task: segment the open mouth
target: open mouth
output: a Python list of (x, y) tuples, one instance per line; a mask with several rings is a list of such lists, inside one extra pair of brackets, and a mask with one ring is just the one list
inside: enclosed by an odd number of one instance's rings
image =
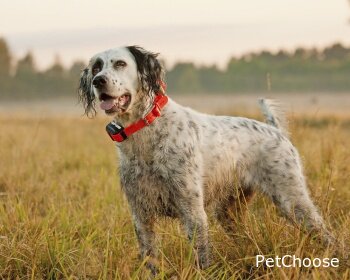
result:
[(99, 98), (101, 102), (99, 107), (103, 110), (105, 110), (106, 114), (119, 113), (124, 113), (127, 109), (131, 101), (131, 96), (128, 92), (118, 97), (111, 96), (105, 93), (102, 93)]

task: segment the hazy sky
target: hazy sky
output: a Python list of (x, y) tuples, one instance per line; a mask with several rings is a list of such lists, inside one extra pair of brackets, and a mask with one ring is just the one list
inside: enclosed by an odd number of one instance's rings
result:
[(63, 62), (68, 66), (74, 58), (86, 60), (98, 51), (122, 45), (136, 44), (160, 53), (170, 66), (175, 60), (190, 60), (202, 64), (218, 63), (223, 66), (231, 55), (238, 55), (250, 51), (265, 49), (275, 50), (280, 48), (291, 49), (297, 46), (321, 47), (337, 41), (350, 45), (350, 6), (348, 0), (233, 0), (200, 1), (180, 0), (175, 1), (159, 0), (150, 1), (88, 0), (45, 0), (14, 0), (8, 1), (0, 0), (0, 36), (5, 36), (15, 56), (20, 57), (29, 49), (34, 52), (39, 67), (43, 68), (52, 63), (55, 54), (59, 54)]

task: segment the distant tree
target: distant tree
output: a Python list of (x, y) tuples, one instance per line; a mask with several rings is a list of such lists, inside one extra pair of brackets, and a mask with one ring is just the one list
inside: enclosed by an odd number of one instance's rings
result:
[(207, 92), (221, 92), (225, 91), (224, 82), (224, 77), (223, 72), (218, 69), (216, 65), (211, 65), (213, 66), (203, 66), (201, 67), (197, 70), (199, 78), (199, 82), (202, 89)]
[(268, 59), (273, 59), (274, 57), (274, 56), (271, 52), (264, 50), (263, 51), (259, 53), (257, 57), (261, 59), (270, 60)]
[(34, 58), (32, 52), (29, 51), (26, 55), (17, 62), (16, 72), (14, 78), (15, 82), (12, 86), (13, 91), (15, 96), (20, 95), (21, 92), (25, 92), (27, 97), (36, 95), (40, 90), (41, 82), (38, 78), (38, 73), (36, 69), (35, 64)]
[(323, 52), (325, 59), (336, 60), (342, 60), (347, 57), (350, 57), (350, 49), (346, 48), (339, 43), (337, 43), (327, 48)]
[(193, 63), (179, 63), (174, 66), (172, 70), (168, 72), (167, 78), (169, 86), (169, 90), (180, 92), (188, 92), (186, 93), (194, 92), (198, 92), (200, 89), (200, 85), (197, 68)]
[(281, 61), (282, 60), (286, 60), (290, 58), (289, 54), (285, 51), (284, 50), (280, 50), (275, 56), (276, 59)]
[(72, 82), (66, 70), (62, 64), (60, 57), (56, 54), (53, 65), (46, 70), (45, 72), (41, 73), (41, 88), (43, 93), (49, 97), (55, 97), (65, 95), (70, 95), (74, 91), (74, 87), (72, 86)]
[(6, 96), (11, 95), (11, 91), (12, 77), (10, 76), (11, 72), (11, 56), (9, 48), (4, 38), (0, 38), (0, 92), (1, 96)]
[(4, 38), (0, 38), (0, 77), (4, 77), (4, 78), (9, 76), (11, 71), (11, 56), (9, 48)]
[(55, 78), (56, 79), (61, 78), (64, 76), (65, 70), (61, 62), (59, 55), (56, 55), (55, 58), (53, 65), (48, 69), (44, 72), (45, 75), (51, 78)]
[(29, 51), (23, 58), (19, 60), (17, 64), (16, 77), (23, 78), (30, 78), (36, 75), (36, 70), (34, 58), (32, 52)]
[(293, 58), (299, 59), (303, 59), (302, 60), (308, 57), (308, 51), (305, 49), (300, 47), (298, 48), (294, 51)]
[(319, 60), (321, 58), (321, 54), (320, 53), (316, 48), (313, 48), (309, 50), (309, 59), (314, 60)]

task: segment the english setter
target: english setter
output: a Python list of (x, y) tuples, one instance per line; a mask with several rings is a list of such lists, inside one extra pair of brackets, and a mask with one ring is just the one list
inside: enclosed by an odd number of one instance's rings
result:
[(333, 237), (325, 228), (323, 220), (309, 196), (299, 155), (297, 151), (288, 138), (288, 134), (282, 120), (283, 116), (269, 100), (260, 101), (267, 123), (241, 117), (216, 116), (204, 114), (182, 106), (170, 99), (161, 110), (161, 115), (154, 115), (153, 123), (148, 123), (146, 118), (155, 107), (155, 100), (162, 92), (164, 71), (155, 54), (136, 46), (129, 46), (105, 51), (95, 55), (81, 75), (79, 94), (87, 115), (95, 115), (95, 102), (100, 101), (100, 107), (113, 118), (118, 128), (129, 127), (137, 123), (145, 124), (135, 132), (123, 136), (116, 144), (119, 155), (121, 186), (126, 195), (132, 214), (136, 233), (142, 257), (148, 257), (147, 265), (155, 274), (157, 270), (154, 224), (157, 218), (164, 216), (179, 218), (186, 230), (189, 240), (195, 237), (195, 249), (199, 266), (205, 269), (210, 263), (207, 214), (205, 209), (213, 209), (218, 221), (229, 234), (234, 230), (234, 219), (232, 212), (238, 213), (243, 208), (237, 206), (248, 202), (256, 190), (267, 195), (288, 219), (305, 224), (307, 229), (319, 231), (324, 240), (330, 242)]

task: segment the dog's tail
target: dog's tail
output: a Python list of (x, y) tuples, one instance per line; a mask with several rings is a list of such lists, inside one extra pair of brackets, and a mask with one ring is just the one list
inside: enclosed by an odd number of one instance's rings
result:
[(263, 99), (259, 99), (259, 104), (265, 118), (266, 123), (279, 129), (284, 135), (288, 137), (289, 136), (288, 127), (288, 123), (283, 109), (278, 102), (269, 99), (265, 99), (261, 98)]

